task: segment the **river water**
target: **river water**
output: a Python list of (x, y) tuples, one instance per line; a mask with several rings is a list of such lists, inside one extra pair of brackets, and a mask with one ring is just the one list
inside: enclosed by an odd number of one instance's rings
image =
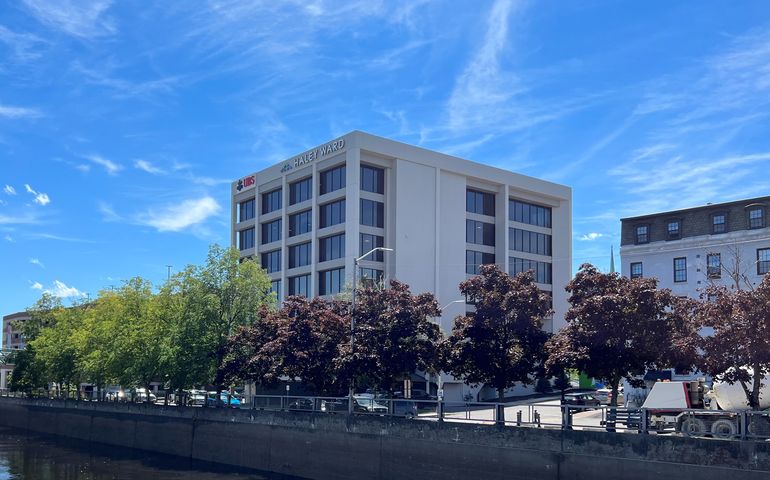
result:
[(282, 477), (229, 468), (177, 457), (142, 452), (52, 437), (30, 434), (0, 426), (0, 480), (127, 480), (131, 479), (174, 480), (271, 480)]

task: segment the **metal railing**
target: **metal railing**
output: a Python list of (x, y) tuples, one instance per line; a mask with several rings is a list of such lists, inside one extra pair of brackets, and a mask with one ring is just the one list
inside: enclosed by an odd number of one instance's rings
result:
[[(506, 404), (490, 402), (472, 402), (377, 398), (370, 396), (355, 396), (353, 412), (358, 416), (398, 417), (418, 421), (451, 422), (539, 428), (596, 431), (642, 434), (673, 434), (694, 437), (708, 437), (722, 439), (739, 439), (770, 440), (770, 411), (730, 411), (686, 409), (673, 412), (606, 406), (582, 406), (545, 403)], [(301, 412), (313, 414), (348, 415), (348, 397), (255, 395), (240, 398), (239, 405), (228, 405), (235, 408), (268, 411)], [(203, 405), (192, 405), (182, 402), (166, 404), (160, 394), (154, 406), (185, 408)], [(46, 398), (85, 401), (72, 395), (60, 396), (46, 395), (44, 390), (36, 392), (39, 398)], [(0, 397), (30, 398), (30, 394), (0, 390)], [(139, 403), (128, 398), (121, 400), (107, 397), (106, 401), (117, 404), (132, 404)], [(225, 402), (215, 402), (217, 407), (226, 407)]]

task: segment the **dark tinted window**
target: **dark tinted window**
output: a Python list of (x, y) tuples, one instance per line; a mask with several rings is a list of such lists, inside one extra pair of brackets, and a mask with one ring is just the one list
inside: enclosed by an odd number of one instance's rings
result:
[(255, 214), (255, 199), (252, 198), (239, 204), (239, 222), (241, 222), (254, 218)]
[[(381, 236), (361, 233), (360, 236), (360, 242), (359, 255), (363, 255), (375, 248), (384, 246), (384, 238)], [(384, 251), (376, 251), (365, 259), (368, 260), (380, 262), (384, 261)]]
[(307, 200), (312, 197), (312, 177), (307, 178), (290, 184), (290, 206)]
[(266, 252), (261, 254), (261, 264), (264, 269), (269, 273), (277, 272), (281, 270), (281, 250), (274, 250), (276, 251)]
[(552, 284), (552, 264), (547, 262), (542, 262), (533, 260), (514, 257), (509, 257), (509, 274), (513, 275), (531, 270), (534, 272), (535, 280), (536, 282), (544, 284)]
[(495, 224), (471, 220), (466, 220), (466, 242), (475, 244), (491, 246), (495, 246)]
[(246, 249), (253, 248), (255, 243), (254, 235), (255, 231), (254, 227), (249, 229), (243, 230), (238, 232), (238, 245), (240, 250), (244, 250)]
[(321, 195), (344, 188), (346, 184), (346, 169), (345, 165), (343, 165), (320, 173), (320, 193)]
[(764, 275), (770, 272), (770, 248), (766, 248), (762, 249), (757, 249), (757, 275)]
[(345, 199), (325, 204), (320, 206), (320, 228), (324, 228), (330, 226), (345, 222)]
[(277, 189), (270, 192), (264, 193), (262, 195), (262, 214), (270, 213), (281, 208), (281, 201), (282, 193), (281, 189)]
[(686, 257), (681, 257), (679, 258), (675, 258), (673, 262), (674, 264), (674, 282), (683, 282), (687, 281), (687, 272)]
[(509, 200), (509, 220), (547, 228), (551, 228), (552, 224), (552, 209), (549, 207), (545, 207), (517, 200)]
[(469, 212), (491, 216), (495, 215), (494, 195), (495, 194), (468, 189), (466, 193), (466, 211)]
[(289, 237), (298, 235), (310, 232), (312, 229), (312, 210), (307, 210), (289, 216)]
[(304, 275), (292, 277), (288, 278), (289, 288), (289, 295), (298, 295), (308, 297), (310, 296), (310, 285), (311, 277), (308, 273), (308, 275)]
[(331, 260), (343, 257), (345, 253), (345, 235), (342, 234), (332, 236), (319, 239), (319, 262)]
[(639, 278), (643, 277), (643, 266), (642, 262), (635, 262), (630, 264), (630, 276), (632, 279), (635, 278)]
[(361, 268), (359, 274), (360, 284), (366, 287), (372, 287), (376, 285), (382, 284), (384, 276), (384, 272), (382, 270), (370, 268)]
[(360, 217), (360, 221), (362, 225), (384, 228), (384, 205), (383, 203), (366, 199), (360, 199), (360, 206), (361, 210)]
[(724, 214), (716, 214), (712, 216), (712, 233), (722, 233), (726, 232), (726, 218)]
[(336, 269), (319, 272), (319, 295), (333, 295), (341, 292), (344, 285), (344, 268)]
[(707, 255), (707, 277), (712, 279), (716, 279), (721, 278), (721, 254), (717, 253), (712, 253)]
[(551, 235), (514, 228), (509, 228), (509, 249), (511, 250), (548, 256), (552, 255), (552, 239)]
[(495, 263), (495, 258), (494, 254), (481, 252), (470, 250), (466, 250), (466, 273), (471, 274), (478, 274), (478, 270), (479, 266), (486, 264), (491, 264)]
[(281, 238), (281, 230), (282, 222), (280, 218), (276, 220), (271, 222), (265, 223), (261, 225), (261, 244), (264, 244), (280, 240)]
[(289, 249), (289, 268), (294, 268), (311, 264), (311, 242), (290, 246)]
[(384, 194), (384, 170), (379, 168), (362, 165), (361, 168), (361, 190), (375, 193)]
[(273, 292), (276, 294), (276, 298), (280, 300), (281, 296), (281, 281), (279, 280), (275, 280), (271, 281), (271, 292)]

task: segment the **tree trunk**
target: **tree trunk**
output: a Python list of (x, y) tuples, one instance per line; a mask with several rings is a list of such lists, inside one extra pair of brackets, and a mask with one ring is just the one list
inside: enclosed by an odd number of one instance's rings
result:
[(620, 378), (617, 379), (611, 379), (611, 388), (612, 386), (611, 394), (610, 407), (607, 413), (606, 426), (606, 430), (609, 432), (616, 432), (616, 410), (618, 402), (618, 398), (619, 384)]
[(498, 404), (496, 407), (497, 424), (504, 425), (505, 419), (505, 410), (504, 406), (505, 394), (505, 388), (497, 388), (498, 398)]
[(761, 381), (762, 381), (760, 365), (756, 364), (758, 365), (754, 365), (754, 370), (752, 390), (752, 396), (749, 407), (755, 410), (760, 410), (760, 403), (759, 398), (761, 386)]

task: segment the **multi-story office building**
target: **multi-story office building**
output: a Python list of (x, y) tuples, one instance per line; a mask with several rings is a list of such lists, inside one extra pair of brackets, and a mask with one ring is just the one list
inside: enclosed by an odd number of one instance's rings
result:
[(644, 276), (658, 278), (660, 286), (671, 289), (676, 295), (697, 298), (705, 287), (713, 283), (736, 287), (736, 282), (743, 288), (747, 288), (749, 283), (755, 286), (766, 273), (770, 272), (770, 224), (767, 217), (770, 212), (770, 196), (751, 199), (730, 202), (622, 219), (621, 260), (623, 274), (630, 277)]
[(440, 321), (444, 331), (450, 331), (453, 317), (465, 313), (466, 306), (460, 302), (459, 283), (477, 272), (480, 264), (495, 263), (511, 273), (532, 269), (541, 288), (552, 293), (555, 316), (545, 327), (549, 332), (562, 326), (567, 304), (564, 287), (571, 277), (571, 188), (357, 131), (353, 132), (245, 177), (232, 183), (232, 244), (240, 249), (242, 256), (256, 257), (268, 272), (280, 299), (288, 295), (334, 295), (351, 286), (354, 259), (376, 247), (391, 248), (393, 252), (377, 252), (361, 260), (358, 278), (378, 281), (396, 278), (409, 284), (414, 292), (434, 292), (441, 305), (448, 304)]

